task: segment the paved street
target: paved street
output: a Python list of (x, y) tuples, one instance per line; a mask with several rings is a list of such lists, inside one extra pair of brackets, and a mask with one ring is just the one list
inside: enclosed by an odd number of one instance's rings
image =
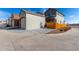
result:
[(72, 28), (72, 29), (68, 31), (63, 33), (53, 34), (47, 34), (34, 32), (21, 30), (0, 30), (0, 51), (67, 51), (78, 50), (79, 52), (79, 28)]

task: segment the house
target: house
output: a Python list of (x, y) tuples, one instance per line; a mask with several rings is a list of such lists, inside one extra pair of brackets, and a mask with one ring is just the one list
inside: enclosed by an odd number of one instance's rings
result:
[(38, 29), (46, 27), (47, 28), (57, 29), (61, 28), (66, 27), (65, 20), (64, 19), (64, 15), (62, 13), (55, 9), (51, 8), (47, 9), (49, 10), (46, 10), (44, 14), (39, 12), (37, 13), (33, 13), (26, 10), (23, 10), (23, 8), (19, 14), (12, 14), (10, 18), (9, 19), (9, 23), (12, 28), (19, 28), (23, 29), (30, 30)]
[(21, 10), (20, 14), (21, 18), (21, 28), (24, 29), (30, 30), (43, 28), (45, 25), (45, 16), (43, 14), (33, 13), (25, 10)]
[(12, 14), (10, 18), (9, 19), (9, 25), (13, 28), (20, 28), (21, 24), (21, 19), (19, 14)]
[(45, 24), (46, 27), (56, 29), (61, 28), (67, 26), (65, 24), (64, 15), (60, 12), (53, 8), (49, 8), (45, 13), (46, 26)]
[(21, 10), (20, 14), (12, 14), (10, 20), (9, 18), (9, 23), (12, 23), (9, 25), (13, 28), (19, 28), (28, 30), (39, 29), (44, 27), (45, 23), (45, 16), (43, 14), (33, 13), (25, 10)]

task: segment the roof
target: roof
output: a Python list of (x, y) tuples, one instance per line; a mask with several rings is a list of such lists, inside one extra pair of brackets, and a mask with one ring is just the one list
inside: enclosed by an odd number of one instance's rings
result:
[(59, 13), (64, 16), (64, 14), (59, 11), (55, 8), (50, 8), (46, 11), (51, 10), (53, 10), (58, 12)]
[(19, 20), (20, 19), (20, 15), (18, 14), (12, 14), (11, 18), (17, 20)]
[(43, 14), (37, 13), (33, 13), (26, 10), (21, 10), (28, 14), (31, 14), (36, 16), (45, 17), (45, 15)]
[(64, 14), (57, 10), (56, 9), (57, 12), (64, 16)]

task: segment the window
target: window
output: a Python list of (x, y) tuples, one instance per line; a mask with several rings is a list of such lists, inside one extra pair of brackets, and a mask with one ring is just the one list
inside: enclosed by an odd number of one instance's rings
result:
[(55, 17), (55, 15), (51, 13), (48, 13), (48, 17)]

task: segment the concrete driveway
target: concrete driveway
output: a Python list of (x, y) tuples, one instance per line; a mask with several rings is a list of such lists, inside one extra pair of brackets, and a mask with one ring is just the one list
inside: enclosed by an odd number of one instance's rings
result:
[(15, 32), (8, 30), (0, 30), (0, 51), (79, 51), (79, 28), (72, 28), (72, 29), (66, 32), (57, 34), (46, 34), (33, 32), (27, 31), (29, 32), (25, 31), (19, 32)]

